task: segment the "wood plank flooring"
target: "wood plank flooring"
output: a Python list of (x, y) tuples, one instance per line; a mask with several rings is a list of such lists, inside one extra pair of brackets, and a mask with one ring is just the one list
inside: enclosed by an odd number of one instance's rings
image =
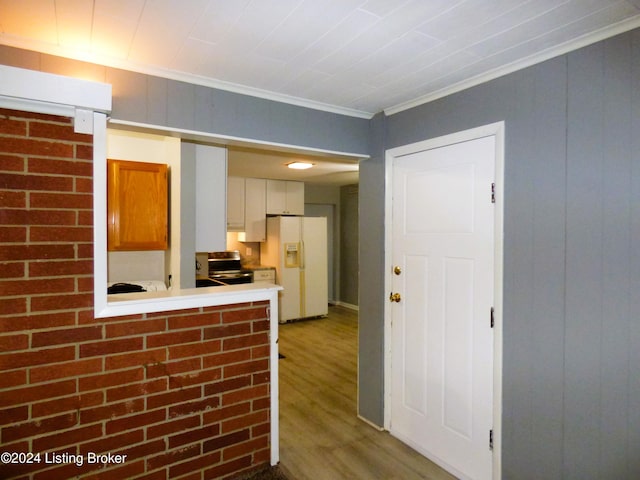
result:
[(386, 432), (381, 432), (357, 418), (356, 399), (358, 313), (341, 307), (331, 307), (327, 318), (290, 323), (279, 326), (279, 350), (286, 358), (279, 360), (280, 416), (280, 467), (290, 480), (338, 480), (342, 479), (383, 480), (451, 480), (455, 478)]

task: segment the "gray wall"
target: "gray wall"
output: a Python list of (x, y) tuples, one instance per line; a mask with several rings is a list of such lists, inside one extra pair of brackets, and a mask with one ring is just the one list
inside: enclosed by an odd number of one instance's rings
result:
[(640, 31), (636, 30), (448, 97), (386, 118), (379, 116), (372, 121), (372, 159), (361, 163), (361, 201), (360, 366), (359, 413), (377, 424), (383, 424), (382, 372), (383, 291), (384, 149), (410, 143), (502, 120), (506, 123), (504, 257), (503, 479), (640, 479), (640, 251), (636, 242), (640, 237)]
[(181, 182), (180, 199), (180, 226), (181, 230), (180, 247), (180, 288), (195, 288), (195, 252), (196, 240), (195, 236), (196, 224), (196, 193), (194, 187), (196, 183), (196, 144), (187, 142), (181, 142), (180, 177)]
[(113, 99), (113, 119), (192, 131), (355, 154), (366, 155), (368, 150), (367, 140), (368, 120), (311, 109), (216, 89), (58, 57), (0, 45), (0, 64), (108, 83), (112, 85)]
[(340, 187), (340, 221), (341, 225), (340, 238), (341, 251), (340, 290), (339, 300), (350, 305), (358, 305), (358, 286), (359, 282), (358, 255), (359, 246), (358, 199), (358, 184), (348, 185)]
[(359, 174), (359, 237), (360, 241), (359, 264), (360, 275), (358, 349), (359, 353), (358, 372), (358, 414), (377, 425), (383, 425), (384, 415), (383, 393), (384, 383), (383, 361), (384, 357), (384, 301), (385, 297), (384, 284), (384, 222), (385, 200), (384, 196), (385, 174), (384, 158), (385, 140), (385, 121), (384, 114), (380, 113), (371, 120), (369, 132), (371, 158), (360, 163)]

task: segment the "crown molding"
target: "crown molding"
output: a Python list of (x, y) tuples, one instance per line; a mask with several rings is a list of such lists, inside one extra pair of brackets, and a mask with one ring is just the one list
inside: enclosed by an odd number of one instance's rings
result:
[(56, 45), (40, 42), (33, 42), (5, 35), (0, 35), (0, 44), (12, 47), (60, 57), (129, 71), (212, 88), (298, 106), (316, 110), (364, 119), (371, 119), (375, 113), (325, 103), (266, 90), (183, 72), (157, 67), (144, 65), (134, 62), (86, 52), (73, 52)]
[(478, 75), (423, 96), (384, 109), (385, 115), (389, 116), (436, 100), (498, 78), (570, 52), (640, 27), (640, 14), (631, 18), (590, 33), (528, 57), (516, 61), (496, 69)]

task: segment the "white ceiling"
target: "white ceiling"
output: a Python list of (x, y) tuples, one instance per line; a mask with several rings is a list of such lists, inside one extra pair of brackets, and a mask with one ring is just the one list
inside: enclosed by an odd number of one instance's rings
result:
[(384, 109), (388, 114), (428, 101), (640, 25), (640, 0), (167, 0), (0, 0), (0, 44), (131, 70), (367, 118)]
[[(228, 175), (245, 177), (298, 180), (316, 184), (331, 185), (345, 185), (358, 183), (359, 177), (359, 165), (352, 159), (341, 159), (337, 157), (330, 157), (302, 155), (297, 153), (287, 153), (248, 148), (229, 146), (228, 151)], [(302, 161), (313, 164), (312, 169), (302, 170), (290, 169), (285, 165), (294, 161)]]

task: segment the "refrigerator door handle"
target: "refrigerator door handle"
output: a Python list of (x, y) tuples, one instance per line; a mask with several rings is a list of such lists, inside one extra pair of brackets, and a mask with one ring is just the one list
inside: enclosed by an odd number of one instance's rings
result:
[(299, 268), (304, 270), (305, 266), (305, 249), (304, 240), (301, 240), (300, 245), (300, 253), (299, 251), (300, 256), (299, 263)]

